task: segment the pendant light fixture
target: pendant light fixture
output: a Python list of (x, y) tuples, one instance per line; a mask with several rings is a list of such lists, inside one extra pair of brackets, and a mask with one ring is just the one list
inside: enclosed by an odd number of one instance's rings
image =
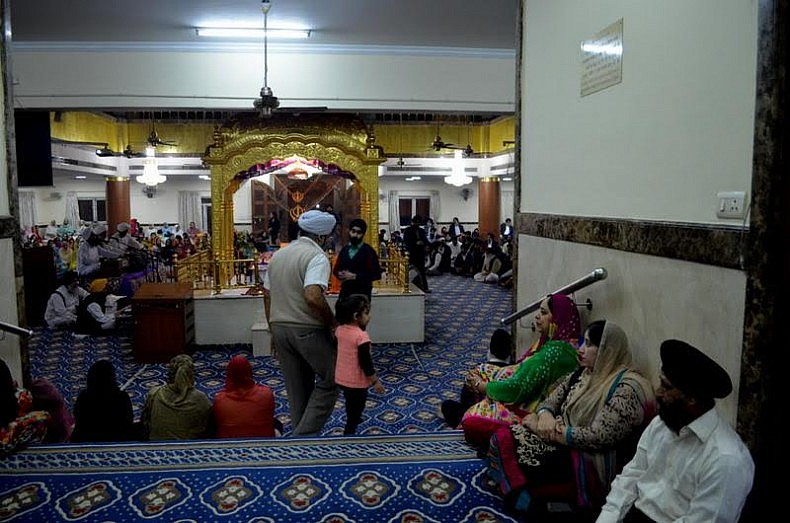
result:
[(155, 154), (155, 149), (152, 145), (148, 145), (145, 149), (145, 156), (142, 161), (143, 165), (143, 175), (137, 176), (135, 181), (150, 187), (154, 187), (160, 183), (165, 182), (167, 178), (159, 173), (157, 160)]
[(261, 118), (270, 118), (275, 110), (279, 107), (280, 103), (277, 97), (273, 95), (272, 89), (268, 85), (268, 35), (267, 31), (268, 17), (268, 13), (271, 7), (270, 0), (262, 0), (261, 5), (261, 10), (264, 16), (264, 84), (260, 91), (260, 97), (254, 101), (254, 106), (258, 111)]

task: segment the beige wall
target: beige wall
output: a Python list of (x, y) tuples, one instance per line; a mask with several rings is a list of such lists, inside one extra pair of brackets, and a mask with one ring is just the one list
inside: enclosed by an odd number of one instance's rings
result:
[[(589, 1), (555, 0), (550, 2), (527, 1), (523, 69), (525, 76), (522, 104), (522, 211), (586, 216), (617, 217), (704, 223), (722, 222), (715, 216), (717, 191), (750, 191), (756, 60), (756, 2), (752, 0), (663, 0), (659, 9), (647, 8), (645, 3), (625, 0)], [(622, 83), (580, 98), (580, 43), (622, 17), (624, 45)]]
[[(715, 217), (717, 191), (750, 191), (756, 58), (756, 1), (732, 0), (664, 1), (659, 9), (647, 9), (644, 3), (623, 0), (580, 2), (561, 0), (549, 2), (525, 1), (522, 76), (521, 212), (681, 223), (744, 225), (741, 220), (727, 222)], [(625, 327), (638, 359), (655, 381), (659, 367), (658, 347), (663, 339), (679, 338), (696, 345), (722, 363), (735, 382), (737, 391), (719, 404), (732, 423), (736, 420), (746, 281), (742, 271), (524, 235), (519, 239), (518, 301), (521, 308), (548, 292), (572, 282), (599, 266), (607, 268), (609, 278), (577, 293), (579, 302), (591, 296), (595, 307), (588, 319), (610, 318)], [(622, 17), (624, 27), (623, 82), (585, 97), (580, 97), (580, 43)], [(527, 317), (519, 324), (519, 337), (525, 344), (532, 335)]]
[[(18, 324), (16, 281), (14, 267), (14, 249), (12, 239), (3, 237), (0, 241), (0, 320), (14, 325)], [(8, 195), (9, 181), (11, 174), (6, 153), (6, 144), (9, 140), (6, 127), (5, 114), (4, 110), (0, 110), (0, 136), (3, 136), (3, 146), (0, 146), (0, 216), (5, 217), (10, 216)], [(0, 356), (8, 365), (14, 377), (21, 383), (22, 379), (19, 339), (16, 335), (0, 332)], [(4, 107), (8, 99), (4, 84), (0, 80), (0, 108)], [(0, 53), (0, 73), (5, 72), (8, 65), (3, 61), (4, 53)], [(0, 2), (0, 21), (8, 8), (6, 2)], [(0, 78), (6, 75), (0, 74)]]
[[(33, 46), (16, 43), (13, 52), (16, 102), (18, 106), (28, 108), (134, 107), (179, 108), (250, 108), (263, 83), (263, 57), (259, 48), (218, 52), (201, 51), (194, 45), (169, 48), (163, 44), (158, 50), (146, 52), (129, 46), (128, 51), (77, 45), (68, 50), (57, 46), (49, 48), (44, 44)], [(281, 45), (269, 47), (269, 84), (284, 106), (327, 106), (333, 109), (443, 111), (461, 112), (474, 110), (512, 112), (514, 107), (515, 62), (513, 53), (492, 51), (486, 56), (466, 56), (420, 53), (413, 49), (384, 53), (321, 52), (320, 48)]]
[[(19, 325), (16, 297), (16, 282), (14, 277), (13, 248), (12, 239), (0, 239), (0, 318), (3, 322), (15, 325)], [(0, 331), (0, 356), (8, 365), (13, 375), (20, 384), (22, 381), (19, 336)]]

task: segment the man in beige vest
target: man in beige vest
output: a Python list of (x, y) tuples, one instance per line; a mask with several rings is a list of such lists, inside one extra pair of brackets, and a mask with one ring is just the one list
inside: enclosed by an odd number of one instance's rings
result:
[(337, 394), (337, 388), (334, 379), (336, 344), (334, 337), (335, 317), (323, 294), (327, 288), (331, 270), (330, 262), (323, 249), (336, 224), (335, 216), (318, 210), (309, 210), (298, 218), (300, 233), (297, 239), (273, 254), (264, 277), (264, 297), (265, 311), (283, 374), (289, 403), (293, 435), (318, 435), (333, 410)]

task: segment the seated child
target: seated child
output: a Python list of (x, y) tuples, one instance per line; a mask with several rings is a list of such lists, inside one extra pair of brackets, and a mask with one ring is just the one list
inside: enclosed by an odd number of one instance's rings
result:
[[(487, 363), (501, 367), (512, 364), (513, 362), (511, 339), (510, 334), (505, 330), (500, 328), (493, 333), (490, 340)], [(448, 425), (454, 428), (458, 426), (465, 411), (474, 404), (476, 403), (475, 393), (465, 386), (463, 386), (460, 395), (460, 401), (452, 400), (445, 400), (441, 405), (442, 414)]]

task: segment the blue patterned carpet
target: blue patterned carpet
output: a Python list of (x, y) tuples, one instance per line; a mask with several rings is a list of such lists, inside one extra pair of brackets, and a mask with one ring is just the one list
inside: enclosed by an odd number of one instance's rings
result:
[(492, 493), (479, 459), (475, 458), (458, 434), (433, 434), (352, 438), (320, 438), (288, 438), (210, 442), (186, 442), (166, 444), (42, 446), (10, 457), (0, 467), (0, 521), (48, 522), (53, 521), (127, 522), (132, 521), (276, 523), (280, 522), (369, 523), (392, 522), (514, 522), (500, 507), (499, 498)]
[[(456, 398), (462, 384), (464, 371), (486, 358), (489, 337), (499, 325), (499, 319), (512, 312), (511, 291), (476, 282), (469, 278), (451, 275), (430, 277), (433, 293), (426, 298), (425, 343), (418, 344), (375, 344), (373, 352), (374, 363), (387, 391), (383, 396), (371, 392), (358, 434), (375, 435), (434, 432), (449, 429), (437, 415), (439, 406), (444, 399)], [(76, 337), (70, 333), (38, 328), (29, 342), (32, 377), (45, 377), (57, 385), (70, 405), (84, 387), (87, 371), (95, 360), (106, 358), (114, 362), (120, 381), (129, 393), (138, 417), (147, 390), (165, 381), (165, 367), (161, 364), (140, 364), (133, 361), (130, 336)], [(290, 428), (283, 380), (276, 359), (270, 356), (252, 357), (250, 345), (233, 345), (197, 350), (193, 355), (195, 361), (197, 386), (211, 398), (224, 386), (224, 366), (233, 354), (245, 354), (252, 363), (257, 382), (271, 386), (275, 393), (278, 418), (285, 424), (287, 434)], [(345, 417), (341, 394), (335, 409), (322, 435), (342, 435)]]

